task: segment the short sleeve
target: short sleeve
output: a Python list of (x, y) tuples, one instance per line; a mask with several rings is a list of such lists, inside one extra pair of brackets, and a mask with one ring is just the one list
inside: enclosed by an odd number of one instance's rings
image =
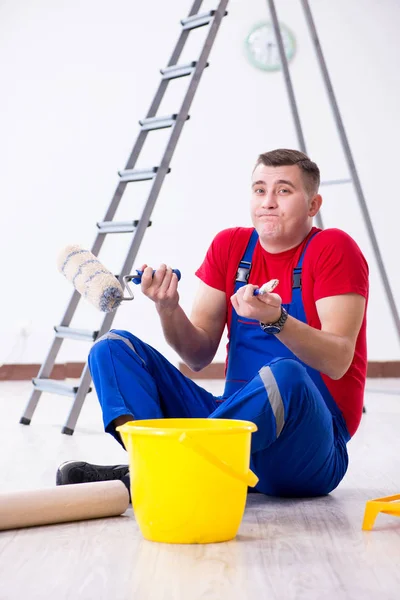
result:
[(369, 271), (367, 262), (356, 242), (346, 233), (338, 229), (330, 229), (321, 232), (310, 245), (314, 261), (314, 301), (325, 297), (349, 293), (356, 293), (368, 299), (369, 280)]
[(205, 283), (210, 286), (221, 291), (225, 291), (226, 285), (226, 275), (228, 267), (229, 257), (229, 250), (235, 229), (227, 229), (218, 233), (213, 240), (207, 252), (204, 260), (200, 267), (196, 270), (195, 274)]

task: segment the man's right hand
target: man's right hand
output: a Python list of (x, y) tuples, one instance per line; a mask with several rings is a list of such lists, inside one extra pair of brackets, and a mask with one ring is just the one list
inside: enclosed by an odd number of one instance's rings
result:
[(141, 279), (141, 287), (143, 294), (155, 302), (157, 310), (160, 314), (172, 314), (179, 305), (179, 295), (177, 290), (178, 284), (178, 278), (176, 274), (172, 272), (172, 268), (162, 263), (153, 276), (153, 268), (146, 265), (141, 266), (143, 273)]

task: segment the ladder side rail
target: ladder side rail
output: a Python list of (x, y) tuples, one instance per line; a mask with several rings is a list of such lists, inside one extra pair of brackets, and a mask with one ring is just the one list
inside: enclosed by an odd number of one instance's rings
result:
[(400, 318), (385, 266), (371, 220), (367, 204), (355, 164), (352, 153), (331, 81), (315, 25), (309, 5), (308, 0), (300, 0), (303, 7), (310, 34), (316, 53), (319, 64), (338, 131), (344, 153), (346, 158), (365, 223), (378, 266), (397, 333), (400, 342)]
[[(87, 361), (82, 371), (78, 389), (68, 416), (62, 431), (62, 433), (69, 435), (73, 434), (75, 427), (84, 403), (84, 401), (89, 389), (91, 381), (91, 375)], [(101, 326), (99, 330), (98, 339), (110, 330), (112, 323), (115, 318), (117, 310), (112, 312), (107, 313), (104, 318)]]
[[(171, 56), (166, 66), (171, 66), (177, 64), (181, 54), (188, 35), (189, 31), (182, 30), (181, 35), (179, 38), (175, 48), (171, 55)], [(199, 11), (204, 0), (194, 0), (193, 4), (190, 10), (188, 15), (189, 17), (197, 14)], [(153, 114), (147, 116), (154, 116), (155, 113)]]
[[(130, 270), (147, 227), (153, 209), (166, 174), (185, 122), (198, 85), (221, 22), (229, 0), (221, 0), (218, 7), (210, 21), (209, 31), (199, 59), (191, 76), (188, 88), (165, 150), (163, 158), (154, 178), (148, 198), (119, 277), (121, 281), (123, 276)], [(83, 369), (74, 402), (63, 432), (72, 434), (90, 384), (91, 378), (87, 362)], [(37, 378), (48, 378), (54, 365), (55, 359), (63, 341), (63, 337), (55, 337), (49, 352), (40, 370)], [(117, 209), (128, 182), (119, 182), (103, 221), (111, 221)], [(146, 138), (148, 131), (141, 130), (126, 165), (125, 170), (132, 169), (135, 165)], [(61, 322), (61, 326), (69, 326), (80, 298), (79, 293), (75, 290), (71, 298)], [(32, 415), (36, 408), (42, 391), (34, 389), (21, 422), (28, 424)], [(155, 116), (150, 113), (157, 111), (170, 80), (162, 79), (147, 117)], [(180, 37), (169, 62), (168, 66), (174, 65), (179, 58), (190, 30), (182, 30)], [(106, 314), (98, 335), (103, 335), (110, 327), (116, 315), (116, 311)], [(97, 255), (105, 239), (106, 232), (98, 232), (91, 250), (93, 254)], [(194, 0), (189, 16), (195, 15), (202, 4), (202, 0)]]
[[(285, 51), (279, 23), (275, 6), (274, 0), (267, 0), (277, 43), (283, 73), (291, 110), (297, 137), (300, 150), (306, 154), (307, 154), (306, 145), (294, 91), (289, 69), (287, 57)], [(322, 217), (319, 210), (316, 216), (316, 220), (317, 226), (321, 229), (323, 229), (323, 224)]]
[[(124, 168), (124, 170), (133, 169), (147, 137), (148, 131), (140, 130), (136, 141)], [(119, 182), (115, 191), (113, 197), (104, 217), (103, 221), (111, 221), (117, 210), (127, 184), (126, 182)], [(161, 79), (158, 89), (147, 113), (145, 118), (150, 118), (155, 116), (166, 92), (170, 80), (166, 79)], [(179, 59), (188, 37), (190, 31), (182, 30), (167, 66), (175, 65)], [(101, 248), (104, 241), (104, 234), (98, 234), (92, 246), (91, 251), (96, 257)], [(189, 13), (189, 16), (196, 14), (201, 6), (203, 0), (195, 0)]]
[[(47, 355), (38, 372), (37, 378), (48, 378), (52, 370), (63, 340), (59, 338), (55, 337), (51, 345)], [(28, 425), (30, 422), (38, 404), (42, 391), (34, 388), (33, 389), (20, 421), (21, 424)]]
[(172, 130), (166, 149), (159, 168), (154, 179), (148, 199), (141, 216), (126, 259), (121, 271), (121, 277), (129, 273), (132, 267), (152, 213), (153, 209), (173, 155), (184, 124), (186, 120), (196, 91), (216, 36), (227, 6), (229, 0), (221, 0), (210, 26), (208, 34), (198, 61), (191, 77), (189, 85), (177, 118)]
[[(204, 46), (189, 83), (188, 88), (165, 150), (162, 160), (152, 184), (148, 199), (144, 208), (127, 255), (119, 276), (120, 279), (130, 271), (137, 254), (165, 177), (168, 172), (171, 160), (189, 111), (202, 74), (223, 17), (228, 0), (221, 0), (218, 8), (210, 25), (209, 31)], [(63, 429), (63, 433), (72, 434), (81, 410), (86, 394), (85, 390), (90, 384), (90, 374), (86, 363), (82, 376), (82, 380), (66, 423)], [(107, 314), (99, 332), (99, 337), (108, 331), (115, 317), (115, 312)]]
[(66, 421), (64, 426), (62, 429), (62, 433), (68, 435), (72, 435), (74, 431), (75, 427), (77, 421), (83, 406), (87, 393), (88, 393), (91, 381), (91, 376), (88, 363), (87, 361), (82, 372), (77, 393), (76, 394), (73, 403)]

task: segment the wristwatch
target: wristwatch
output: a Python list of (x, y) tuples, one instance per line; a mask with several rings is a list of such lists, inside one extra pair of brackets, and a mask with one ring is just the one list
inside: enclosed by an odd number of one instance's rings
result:
[(266, 323), (260, 322), (260, 326), (262, 330), (266, 333), (271, 334), (279, 334), (281, 331), (287, 319), (288, 315), (287, 311), (281, 305), (281, 315), (279, 319), (273, 323)]

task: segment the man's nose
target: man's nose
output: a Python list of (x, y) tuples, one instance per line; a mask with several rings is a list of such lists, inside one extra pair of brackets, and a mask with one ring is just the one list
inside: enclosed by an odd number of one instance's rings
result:
[(275, 193), (271, 192), (266, 194), (265, 195), (262, 204), (263, 209), (264, 208), (276, 208), (277, 204), (277, 198)]

